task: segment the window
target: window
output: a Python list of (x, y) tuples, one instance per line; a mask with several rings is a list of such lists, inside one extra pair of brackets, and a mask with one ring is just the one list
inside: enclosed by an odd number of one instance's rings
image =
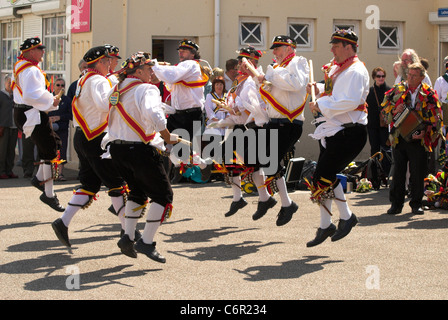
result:
[(7, 72), (12, 72), (14, 65), (17, 61), (17, 58), (20, 53), (19, 49), (21, 42), (22, 28), (21, 21), (14, 22), (2, 23), (1, 26), (2, 37), (1, 41), (2, 51), (2, 58), (1, 67), (2, 71)]
[(398, 53), (402, 50), (401, 46), (402, 32), (401, 23), (387, 22), (380, 22), (380, 26), (378, 30), (378, 53)]
[(258, 49), (264, 49), (266, 45), (265, 37), (266, 33), (266, 18), (240, 18), (239, 36), (240, 42), (240, 46), (245, 46), (249, 45), (253, 46)]
[(359, 28), (360, 23), (356, 20), (334, 20), (333, 27), (333, 32), (343, 29), (347, 30), (349, 29), (353, 31), (360, 37)]
[(56, 74), (61, 75), (61, 73), (65, 73), (66, 67), (65, 50), (67, 34), (66, 33), (66, 24), (64, 15), (58, 17), (44, 18), (44, 23), (43, 42), (46, 47), (45, 51), (44, 64), (44, 70), (49, 74)]
[(309, 51), (313, 50), (314, 26), (314, 21), (309, 19), (288, 19), (288, 35), (297, 42), (297, 49), (303, 51)]

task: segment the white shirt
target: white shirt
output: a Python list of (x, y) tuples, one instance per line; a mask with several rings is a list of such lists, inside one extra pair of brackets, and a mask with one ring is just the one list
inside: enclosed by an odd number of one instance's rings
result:
[[(369, 91), (369, 74), (363, 62), (357, 61), (339, 74), (334, 81), (332, 95), (328, 96), (322, 96), (316, 100), (323, 116), (317, 119), (319, 122), (323, 121), (310, 136), (316, 139), (320, 139), (331, 136), (343, 129), (342, 124), (351, 123), (359, 123), (365, 125), (367, 124), (367, 113), (359, 110), (354, 110), (359, 106), (364, 104)], [(317, 84), (319, 92), (324, 93), (324, 85), (320, 83)], [(336, 70), (337, 66), (333, 65), (329, 75), (331, 76)]]
[[(279, 67), (268, 66), (265, 76), (266, 80), (272, 83), (272, 89), (270, 92), (275, 99), (284, 107), (290, 111), (294, 111), (304, 103), (307, 96), (306, 87), (309, 82), (309, 68), (307, 60), (303, 57), (296, 55), (286, 67)], [(285, 118), (286, 116), (280, 113), (272, 107), (270, 103), (266, 103), (266, 108), (269, 118)], [(294, 119), (304, 120), (304, 111)]]
[(444, 102), (447, 100), (448, 90), (448, 82), (442, 77), (444, 76), (440, 76), (440, 77), (436, 79), (434, 86), (434, 90), (436, 91), (440, 102)]
[(266, 111), (266, 104), (261, 98), (259, 90), (253, 78), (249, 77), (246, 81), (243, 82), (241, 89), (238, 94), (235, 100), (235, 105), (241, 113), (245, 115), (242, 119), (244, 119), (244, 124), (256, 121), (254, 122), (259, 126), (261, 126), (269, 121)]
[[(120, 101), (129, 116), (133, 118), (145, 132), (145, 136), (162, 131), (166, 128), (166, 117), (162, 107), (161, 97), (157, 87), (151, 84), (145, 83), (141, 83), (128, 91), (120, 95)], [(111, 141), (118, 140), (141, 142), (141, 138), (124, 120), (116, 107), (111, 107), (109, 114), (108, 131), (106, 135), (103, 139), (103, 144)], [(134, 81), (139, 81), (139, 80), (127, 78), (118, 87), (122, 88)], [(157, 135), (158, 139), (153, 140), (150, 144), (156, 143), (160, 142), (161, 136)], [(156, 146), (165, 151), (162, 140), (162, 146)]]
[[(106, 122), (109, 111), (109, 100), (108, 100), (111, 89), (111, 83), (107, 78), (99, 74), (96, 74), (87, 79), (87, 80), (82, 87), (80, 94), (76, 102), (76, 106), (86, 122), (90, 130), (97, 128)], [(85, 76), (85, 73), (79, 80), (77, 84), (77, 93), (80, 87), (80, 84)], [(74, 115), (73, 120), (74, 127), (80, 127)]]
[[(46, 84), (44, 75), (38, 67), (32, 66), (24, 70), (18, 75), (18, 79), (15, 79), (13, 73), (12, 80), (22, 89), (23, 97), (20, 93), (18, 88), (15, 86), (13, 91), (14, 97), (14, 102), (17, 104), (23, 104), (31, 106), (41, 111), (49, 112), (50, 111), (57, 110), (59, 106), (53, 106), (54, 98), (53, 94), (46, 89)], [(20, 68), (26, 61), (24, 60), (16, 64), (16, 70)]]
[(233, 80), (229, 78), (230, 77), (226, 74), (228, 73), (224, 73), (225, 89), (226, 91), (230, 91), (230, 88), (231, 90), (233, 84)]
[(194, 60), (185, 60), (176, 65), (172, 66), (160, 65), (156, 64), (152, 69), (158, 78), (163, 81), (171, 93), (171, 106), (178, 110), (183, 110), (200, 107), (202, 111), (204, 107), (204, 87), (189, 88), (181, 84), (176, 83), (182, 80), (188, 82), (198, 81), (202, 79), (202, 74), (200, 66), (198, 62)]

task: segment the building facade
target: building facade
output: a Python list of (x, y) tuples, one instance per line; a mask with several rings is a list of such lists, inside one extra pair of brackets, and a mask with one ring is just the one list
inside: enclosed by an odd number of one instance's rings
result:
[[(298, 43), (297, 54), (313, 60), (315, 81), (323, 79), (320, 68), (332, 58), (329, 42), (331, 33), (337, 28), (351, 28), (360, 36), (358, 55), (369, 71), (378, 66), (385, 68), (387, 72), (386, 82), (391, 86), (394, 81), (392, 66), (405, 48), (412, 48), (429, 62), (428, 72), (433, 83), (444, 70), (440, 63), (448, 53), (448, 8), (448, 0), (397, 0), (392, 2), (384, 0), (305, 1), (219, 0), (165, 1), (125, 0), (0, 0), (1, 48), (2, 53), (1, 70), (2, 75), (10, 73), (18, 52), (19, 42), (30, 36), (40, 36), (47, 48), (42, 68), (53, 78), (64, 77), (68, 84), (79, 76), (78, 63), (86, 51), (92, 46), (108, 43), (118, 46), (122, 57), (126, 57), (137, 51), (149, 51), (158, 60), (177, 63), (177, 42), (186, 38), (196, 41), (199, 45), (202, 59), (208, 61), (211, 66), (224, 68), (226, 60), (237, 56), (236, 50), (250, 44), (265, 53), (259, 62), (264, 68), (272, 62), (272, 53), (269, 49), (273, 37), (282, 34), (293, 36)], [(317, 143), (307, 136), (315, 128), (311, 124), (312, 114), (306, 109), (305, 114), (306, 122), (296, 155), (315, 160), (318, 154)], [(359, 159), (366, 159), (369, 155), (367, 145)]]

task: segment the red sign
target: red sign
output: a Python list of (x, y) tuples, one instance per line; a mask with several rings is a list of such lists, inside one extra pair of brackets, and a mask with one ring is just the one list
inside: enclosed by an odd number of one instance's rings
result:
[(73, 33), (90, 32), (91, 12), (91, 0), (71, 0), (71, 4), (70, 8), (68, 8), (67, 13), (70, 20), (70, 24), (71, 32)]

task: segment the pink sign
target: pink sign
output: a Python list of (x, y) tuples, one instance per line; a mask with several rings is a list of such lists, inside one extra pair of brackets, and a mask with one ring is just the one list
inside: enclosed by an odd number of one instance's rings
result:
[(73, 33), (90, 32), (91, 10), (91, 0), (72, 0), (71, 3), (70, 24), (71, 28), (71, 32)]

